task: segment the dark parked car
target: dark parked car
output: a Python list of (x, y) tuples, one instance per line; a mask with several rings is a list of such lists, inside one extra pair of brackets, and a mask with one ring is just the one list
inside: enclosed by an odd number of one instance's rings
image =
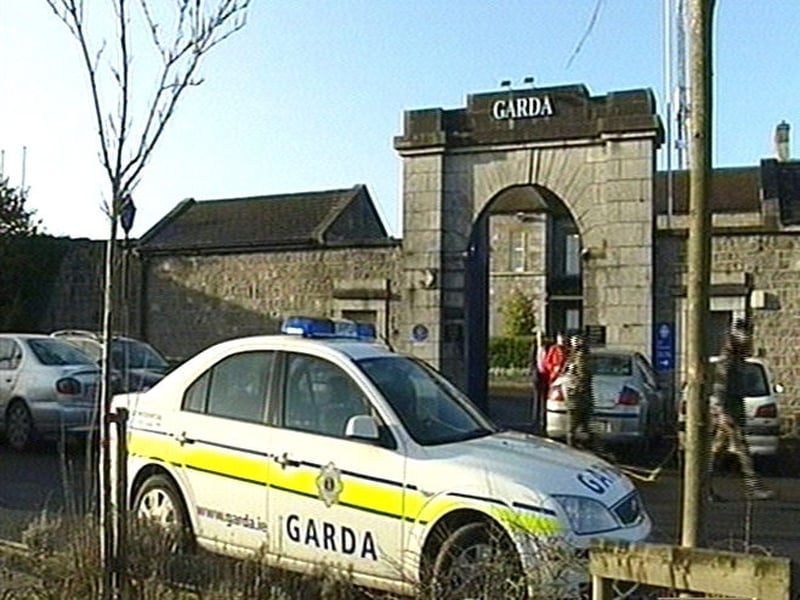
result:
[[(116, 336), (112, 338), (111, 351), (111, 358), (112, 368), (120, 375), (120, 391), (125, 392), (143, 391), (155, 385), (170, 369), (170, 363), (163, 355), (152, 346), (144, 341), (133, 338), (121, 336)], [(93, 332), (81, 330), (61, 330), (53, 332), (51, 336), (64, 340), (74, 345), (90, 356), (96, 361), (101, 362), (103, 355), (102, 335)]]

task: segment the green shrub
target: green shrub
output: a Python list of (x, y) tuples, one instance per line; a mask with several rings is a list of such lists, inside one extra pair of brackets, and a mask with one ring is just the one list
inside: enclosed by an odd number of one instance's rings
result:
[(536, 319), (533, 296), (525, 293), (518, 288), (514, 288), (510, 293), (502, 305), (499, 310), (503, 316), (503, 334), (510, 337), (530, 335), (536, 327)]
[(530, 335), (523, 336), (503, 337), (495, 337), (490, 339), (489, 346), (489, 367), (492, 368), (508, 369), (513, 368), (522, 369), (526, 369), (530, 366), (531, 350), (535, 337)]

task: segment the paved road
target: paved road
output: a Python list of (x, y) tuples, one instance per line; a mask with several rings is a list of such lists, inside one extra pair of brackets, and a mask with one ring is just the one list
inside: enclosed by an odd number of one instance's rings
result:
[[(779, 461), (759, 462), (766, 484), (778, 493), (776, 500), (761, 502), (744, 502), (741, 479), (734, 465), (715, 477), (715, 487), (727, 502), (708, 505), (703, 520), (705, 546), (736, 551), (742, 551), (788, 557), (798, 564), (796, 570), (800, 572), (800, 445), (796, 441), (785, 444), (786, 451)], [(626, 455), (624, 451), (617, 449), (618, 463), (634, 477), (655, 523), (651, 541), (670, 544), (679, 543), (681, 536), (682, 495), (681, 491), (682, 469), (678, 456), (668, 443), (648, 457)], [(512, 426), (518, 423), (529, 423), (532, 412), (529, 393), (518, 387), (496, 390), (489, 404), (490, 415), (501, 425)], [(646, 480), (656, 467), (663, 464), (663, 468), (652, 481)]]
[(68, 448), (66, 452), (59, 452), (54, 444), (43, 444), (21, 454), (10, 450), (0, 439), (0, 539), (20, 541), (24, 530), (33, 519), (45, 512), (52, 514), (83, 514), (94, 496), (87, 491), (92, 489), (93, 474), (87, 471), (83, 447), (79, 445)]

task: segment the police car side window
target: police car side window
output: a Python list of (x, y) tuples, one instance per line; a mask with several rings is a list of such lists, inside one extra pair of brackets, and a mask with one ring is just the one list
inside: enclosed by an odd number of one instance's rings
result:
[(266, 413), (267, 391), (274, 362), (274, 352), (250, 352), (230, 356), (215, 365), (194, 382), (186, 391), (183, 401), (183, 409), (242, 421), (263, 422)]
[(337, 437), (344, 437), (346, 423), (352, 416), (370, 413), (366, 399), (354, 381), (342, 370), (328, 361), (311, 356), (296, 354), (288, 356), (288, 365), (284, 396), (283, 425), (288, 428)]
[(205, 413), (208, 394), (208, 386), (210, 379), (210, 375), (211, 371), (207, 371), (188, 388), (184, 394), (182, 409), (187, 411)]

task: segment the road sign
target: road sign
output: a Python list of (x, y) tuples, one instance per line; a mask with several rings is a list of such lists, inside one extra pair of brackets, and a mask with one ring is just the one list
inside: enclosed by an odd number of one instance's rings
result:
[(654, 349), (653, 356), (655, 369), (659, 372), (672, 371), (675, 366), (675, 330), (674, 323), (663, 322), (655, 324), (654, 339)]

